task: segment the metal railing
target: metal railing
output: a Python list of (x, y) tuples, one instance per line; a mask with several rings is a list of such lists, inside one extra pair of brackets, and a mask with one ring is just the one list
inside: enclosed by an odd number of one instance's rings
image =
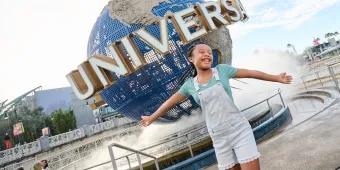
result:
[[(153, 158), (155, 162), (156, 169), (159, 170), (159, 168), (158, 159), (156, 157), (143, 152), (136, 150), (133, 149), (119, 144), (114, 143), (114, 144), (109, 145), (108, 147), (113, 168), (115, 169), (113, 170), (118, 170), (118, 168), (115, 159), (112, 147), (116, 147), (133, 152), (134, 153), (137, 155), (138, 165), (139, 163), (140, 170), (143, 170), (143, 166), (141, 160), (140, 155), (142, 155), (146, 156), (150, 158)], [(130, 161), (128, 156), (126, 156), (128, 163), (129, 169), (131, 169), (131, 166)]]
[[(114, 170), (117, 170), (118, 168), (116, 161), (126, 158), (129, 169), (131, 169), (131, 159), (128, 157), (135, 154), (140, 154), (152, 158), (156, 161), (157, 157), (150, 154), (145, 153), (145, 151), (165, 144), (173, 141), (178, 140), (184, 137), (185, 139), (183, 145), (177, 145), (179, 144), (174, 145), (171, 151), (173, 152), (177, 149), (183, 149), (187, 147), (190, 153), (191, 157), (195, 157), (194, 156), (192, 148), (192, 145), (197, 143), (205, 139), (209, 136), (207, 129), (204, 122), (199, 124), (192, 127), (184, 133), (180, 135), (174, 135), (177, 136), (165, 141), (160, 142), (144, 148), (137, 150), (115, 143), (108, 146), (111, 160), (89, 167), (88, 167), (83, 170), (88, 170), (102, 166), (107, 164), (112, 163)], [(281, 102), (284, 109), (286, 106), (279, 88), (276, 93), (248, 107), (241, 110), (241, 112), (248, 110), (257, 106), (263, 103), (267, 104), (271, 111), (271, 107), (268, 101), (277, 96), (279, 96)], [(116, 158), (114, 156), (112, 148), (114, 146), (133, 152)], [(141, 170), (143, 169), (142, 163), (139, 155), (137, 157), (138, 164)], [(157, 161), (156, 167), (159, 166)], [(272, 112), (271, 118), (274, 114)], [(168, 146), (168, 148), (170, 147), (172, 146)]]
[[(311, 73), (306, 74), (300, 77), (303, 83), (305, 89), (307, 89), (312, 86), (314, 86), (320, 84), (322, 88), (323, 87), (325, 86), (327, 82), (334, 82), (335, 87), (340, 91), (339, 82), (338, 83), (338, 78), (340, 78), (340, 70), (338, 70), (340, 67), (340, 57), (336, 57), (338, 58), (331, 60), (334, 62), (325, 62), (322, 66), (318, 67), (315, 67), (311, 69)], [(315, 69), (318, 68), (320, 69)]]
[(254, 104), (246, 108), (241, 110), (241, 112), (243, 112), (252, 108), (262, 103), (266, 102), (270, 110), (271, 108), (269, 102), (270, 99), (274, 98), (274, 97), (279, 95), (281, 102), (284, 108), (285, 106), (285, 104), (282, 96), (281, 91), (279, 88), (277, 91), (278, 92), (273, 95), (263, 100), (261, 100), (261, 101)]
[(334, 67), (340, 66), (340, 62), (336, 63), (333, 64), (329, 65), (328, 64), (328, 68), (330, 75), (331, 76), (333, 81), (334, 81), (335, 85), (339, 92), (340, 92), (339, 82), (338, 81), (336, 73), (334, 69), (336, 68)]

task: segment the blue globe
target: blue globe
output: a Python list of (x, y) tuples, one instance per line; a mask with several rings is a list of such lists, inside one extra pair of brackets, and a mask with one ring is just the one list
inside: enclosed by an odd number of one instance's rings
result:
[[(119, 76), (112, 72), (112, 76), (116, 81), (114, 84), (102, 90), (100, 94), (104, 101), (115, 110), (132, 119), (139, 120), (142, 115), (150, 115), (164, 102), (173, 94), (177, 91), (187, 78), (191, 76), (191, 68), (186, 56), (187, 50), (191, 44), (182, 45), (181, 41), (172, 24), (168, 23), (169, 35), (170, 53), (163, 57), (150, 47), (138, 38), (133, 38), (140, 51), (144, 56), (148, 64), (141, 69), (127, 76)], [(111, 17), (109, 7), (106, 5), (94, 25), (89, 38), (87, 53), (89, 57), (98, 54), (107, 55), (107, 46), (129, 34), (143, 27), (148, 31), (158, 38), (160, 38), (159, 31), (159, 26), (156, 24), (145, 25), (141, 23), (126, 24), (118, 19)], [(156, 16), (163, 17), (167, 11), (176, 12), (185, 9), (197, 3), (207, 2), (200, 0), (168, 0), (153, 7), (151, 12)], [(189, 99), (177, 105), (164, 116), (160, 120), (175, 121), (185, 114), (190, 115), (190, 111), (198, 106), (191, 97)], [(214, 49), (214, 61), (213, 65), (217, 64), (218, 58), (217, 51)]]

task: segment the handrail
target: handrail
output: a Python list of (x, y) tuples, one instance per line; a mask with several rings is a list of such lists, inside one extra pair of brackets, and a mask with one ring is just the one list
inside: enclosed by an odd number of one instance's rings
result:
[[(154, 159), (155, 163), (156, 169), (159, 170), (158, 158), (157, 158), (154, 156), (148, 154), (141, 151), (136, 150), (119, 144), (115, 143), (108, 146), (110, 155), (112, 162), (112, 163), (114, 170), (118, 170), (116, 163), (116, 162), (112, 148), (112, 147), (116, 147), (130, 151), (136, 153), (137, 155), (138, 162), (141, 170), (143, 169), (142, 163), (140, 157), (140, 155), (143, 155)], [(130, 169), (131, 169), (129, 158), (126, 155)]]
[(277, 90), (279, 91), (275, 94), (263, 100), (261, 100), (261, 101), (254, 104), (244, 109), (243, 109), (239, 111), (243, 112), (252, 108), (264, 102), (269, 100), (278, 95), (280, 95), (280, 98), (283, 106), (285, 106), (285, 105), (282, 98), (280, 89)]
[(336, 63), (328, 66), (328, 71), (329, 69), (330, 76), (335, 84), (337, 89), (338, 89), (339, 92), (340, 90), (339, 83), (337, 78), (336, 77), (336, 73), (334, 71), (334, 66), (339, 65), (340, 63), (340, 62), (338, 63)]
[(331, 67), (335, 66), (340, 65), (340, 62), (335, 62), (337, 63), (333, 63), (327, 66), (333, 66)]
[(325, 66), (317, 70), (315, 69), (311, 70), (314, 72), (310, 73), (307, 73), (302, 75), (301, 78), (303, 78), (309, 76), (314, 75), (319, 72), (328, 70), (329, 65), (330, 66), (332, 67), (340, 65), (340, 61), (336, 62), (330, 64), (324, 65)]
[[(185, 133), (181, 135), (171, 139), (171, 140), (160, 142), (150, 146), (140, 149), (140, 151), (144, 151), (158, 146), (169, 142), (183, 137), (188, 135), (194, 132), (201, 130), (205, 128), (205, 126), (203, 126), (201, 127)], [(132, 154), (128, 154), (117, 158), (116, 160), (118, 160), (124, 158), (124, 157), (134, 155)]]
[[(334, 62), (327, 63), (323, 66), (326, 66), (317, 70), (314, 68), (311, 73), (308, 73), (301, 76), (299, 77), (302, 79), (304, 87), (307, 89), (308, 85), (307, 87), (306, 82), (309, 82), (317, 80), (319, 80), (319, 81), (322, 87), (324, 84), (325, 83), (321, 81), (326, 78), (330, 78), (331, 79), (327, 79), (326, 82), (329, 81), (333, 81), (340, 92), (339, 82), (338, 84), (337, 76), (340, 74), (334, 72), (334, 67), (338, 67), (340, 65), (340, 61), (336, 61)], [(314, 79), (309, 79), (306, 81), (305, 80), (306, 77), (310, 77), (308, 76), (317, 76), (312, 78)], [(320, 73), (324, 73), (326, 70), (326, 75), (322, 77), (320, 77)], [(337, 59), (339, 59), (338, 57)]]

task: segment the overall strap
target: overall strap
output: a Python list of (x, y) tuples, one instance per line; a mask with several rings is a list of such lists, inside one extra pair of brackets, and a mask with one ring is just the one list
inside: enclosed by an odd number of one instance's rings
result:
[[(212, 69), (213, 76), (218, 82), (220, 80), (218, 72), (218, 71), (215, 67), (213, 68)], [(193, 78), (193, 82), (195, 90), (198, 91), (199, 89), (199, 85), (197, 81), (197, 76)]]
[(218, 71), (215, 66), (213, 69), (212, 67), (213, 75), (218, 82), (220, 80), (219, 76)]
[(196, 75), (193, 79), (193, 82), (195, 90), (198, 91), (199, 90), (199, 86), (197, 81), (197, 77)]

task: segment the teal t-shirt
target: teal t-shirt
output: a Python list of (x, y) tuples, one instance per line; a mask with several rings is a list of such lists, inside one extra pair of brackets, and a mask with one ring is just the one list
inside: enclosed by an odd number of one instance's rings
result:
[[(226, 64), (220, 64), (216, 66), (216, 68), (218, 72), (220, 80), (225, 90), (232, 100), (233, 100), (231, 89), (229, 83), (229, 79), (235, 77), (237, 70), (237, 68), (230, 66)], [(200, 104), (198, 95), (195, 89), (193, 82), (193, 78), (192, 77), (188, 79), (187, 79), (183, 85), (181, 87), (179, 91), (180, 94), (187, 97), (192, 96), (194, 100), (195, 100), (197, 104)], [(212, 79), (210, 79), (206, 85), (199, 85), (199, 91), (203, 90), (216, 84), (218, 82), (217, 81), (214, 76)]]

